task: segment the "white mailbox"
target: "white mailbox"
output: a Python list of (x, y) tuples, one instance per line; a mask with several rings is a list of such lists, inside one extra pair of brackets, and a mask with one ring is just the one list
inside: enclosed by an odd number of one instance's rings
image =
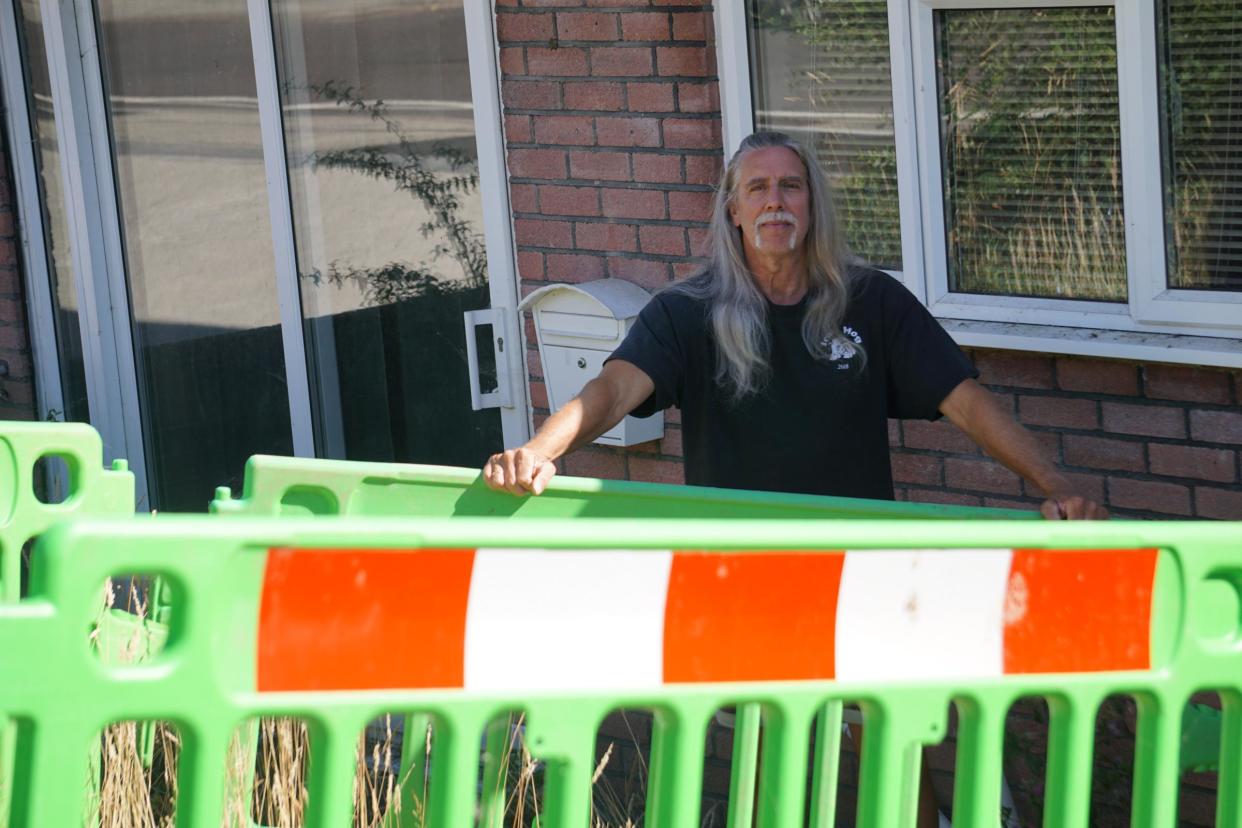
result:
[[(579, 284), (553, 284), (533, 292), (519, 306), (519, 310), (529, 310), (532, 314), (551, 410), (558, 410), (581, 391), (585, 384), (599, 374), (607, 357), (621, 343), (637, 315), (650, 299), (650, 294), (635, 284), (619, 279), (608, 278)], [(616, 426), (594, 441), (602, 445), (627, 446), (661, 438), (663, 434), (663, 413), (658, 413), (648, 418), (626, 417)]]

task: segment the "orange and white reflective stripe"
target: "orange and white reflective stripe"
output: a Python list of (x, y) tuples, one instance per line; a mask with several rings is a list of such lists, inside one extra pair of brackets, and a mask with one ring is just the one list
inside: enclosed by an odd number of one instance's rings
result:
[(265, 570), (257, 638), (257, 686), (262, 691), (404, 688), (462, 688), (473, 691), (640, 690), (671, 683), (804, 680), (891, 681), (988, 678), (1008, 674), (1150, 669), (1150, 620), (1157, 550), (1017, 550), (1005, 549), (739, 552), (491, 549), (354, 550), (272, 549)]

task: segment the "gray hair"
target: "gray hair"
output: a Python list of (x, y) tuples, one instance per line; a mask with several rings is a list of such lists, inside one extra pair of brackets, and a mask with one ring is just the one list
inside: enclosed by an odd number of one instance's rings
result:
[[(850, 289), (849, 263), (853, 262), (840, 230), (828, 183), (816, 159), (788, 135), (776, 132), (756, 132), (744, 139), (724, 170), (715, 198), (709, 229), (709, 265), (696, 277), (669, 288), (707, 301), (718, 354), (717, 380), (729, 386), (736, 400), (758, 390), (768, 372), (769, 335), (767, 321), (767, 303), (746, 264), (741, 232), (731, 221), (730, 210), (737, 195), (741, 163), (751, 151), (782, 146), (796, 153), (805, 167), (810, 195), (811, 219), (804, 245), (809, 274), (808, 305), (802, 325), (802, 337), (809, 353), (816, 359), (828, 359), (833, 340), (842, 335), (841, 326), (848, 302)], [(861, 358), (865, 357), (860, 344), (853, 344)]]

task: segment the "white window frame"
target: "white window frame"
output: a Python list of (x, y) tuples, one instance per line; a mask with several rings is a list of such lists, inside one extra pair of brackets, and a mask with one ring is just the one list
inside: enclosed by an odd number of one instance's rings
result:
[[(93, 0), (40, 0), (60, 155), (73, 271), (78, 293), (79, 318), (91, 421), (104, 439), (105, 459), (126, 458), (135, 474), (139, 505), (148, 502), (147, 473), (127, 282), (99, 48), (96, 38)], [(511, 378), (525, 376), (525, 356), (517, 307), (519, 288), (508, 195), (501, 116), (499, 60), (489, 0), (464, 0), (464, 5), (492, 312), (506, 323), (494, 327), (497, 371)], [(247, 0), (256, 75), (294, 451), (299, 457), (316, 455), (292, 216), (269, 0)], [(6, 126), (15, 140), (16, 193), (27, 255), (25, 276), (31, 311), (31, 337), (39, 382), (41, 415), (63, 406), (44, 239), (35, 171), (13, 0), (0, 0), (0, 43), (3, 47), (0, 79), (10, 106)], [(525, 383), (512, 383), (513, 395), (500, 412), (504, 446), (520, 445), (529, 438), (530, 424)]]
[[(1167, 287), (1156, 52), (1155, 0), (887, 0), (899, 206), (904, 272), (895, 273), (963, 345), (1242, 368), (1242, 292), (1172, 290)], [(933, 27), (934, 12), (943, 9), (998, 8), (1114, 6), (1116, 15), (1122, 167), (1126, 236), (1128, 302), (1117, 303), (952, 293), (948, 286)], [(718, 7), (716, 19), (725, 146), (728, 155), (754, 127), (745, 1)]]

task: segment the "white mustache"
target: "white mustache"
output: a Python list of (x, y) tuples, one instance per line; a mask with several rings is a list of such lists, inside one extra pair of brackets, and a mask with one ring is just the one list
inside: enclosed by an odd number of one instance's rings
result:
[(798, 225), (798, 220), (793, 214), (783, 211), (773, 211), (762, 214), (755, 219), (753, 227), (753, 235), (755, 247), (761, 249), (763, 245), (759, 230), (764, 224), (781, 222), (791, 224), (794, 232), (790, 236), (788, 247), (792, 251), (796, 245)]

